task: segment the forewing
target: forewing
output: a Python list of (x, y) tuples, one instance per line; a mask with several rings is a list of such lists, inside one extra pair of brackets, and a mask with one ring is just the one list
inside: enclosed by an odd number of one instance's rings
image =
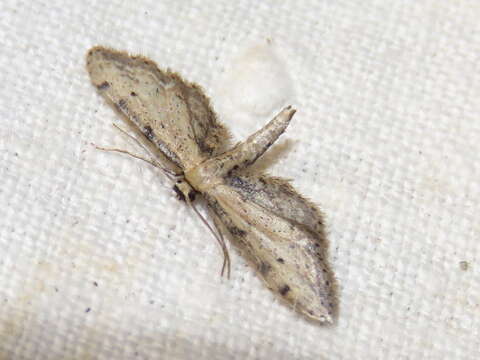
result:
[(102, 95), (129, 120), (174, 163), (184, 169), (193, 165), (204, 159), (215, 155), (220, 151), (228, 137), (227, 131), (217, 120), (210, 106), (209, 101), (197, 85), (186, 82), (178, 75), (169, 71), (161, 71), (152, 61), (140, 56), (131, 56), (124, 52), (120, 52), (102, 47), (95, 47), (87, 53), (87, 69), (93, 83)]
[(254, 265), (269, 288), (298, 311), (318, 321), (331, 322), (334, 303), (333, 305), (332, 277), (325, 260), (325, 243), (320, 212), (311, 203), (301, 197), (286, 181), (276, 178), (261, 177), (231, 176), (227, 184), (216, 187), (206, 195), (208, 203), (244, 256)]

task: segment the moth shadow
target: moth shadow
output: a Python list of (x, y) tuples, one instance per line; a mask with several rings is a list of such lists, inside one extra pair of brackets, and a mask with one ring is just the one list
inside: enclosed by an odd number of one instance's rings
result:
[(287, 139), (275, 144), (268, 149), (255, 163), (250, 166), (246, 172), (255, 174), (256, 173), (264, 173), (269, 171), (267, 170), (281, 159), (286, 157), (284, 155), (291, 151), (297, 142), (290, 139)]

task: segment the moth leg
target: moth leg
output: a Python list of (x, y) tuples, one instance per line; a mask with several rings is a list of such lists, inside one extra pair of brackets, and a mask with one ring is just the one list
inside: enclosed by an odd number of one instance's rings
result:
[(96, 145), (94, 145), (96, 149), (108, 152), (117, 152), (126, 154), (131, 156), (135, 158), (146, 162), (151, 165), (155, 167), (158, 167), (158, 165), (154, 159), (148, 159), (130, 152), (129, 151), (117, 148), (107, 148)]
[(231, 268), (231, 263), (229, 253), (222, 233), (216, 221), (216, 217), (215, 214), (213, 218), (214, 220), (214, 224), (217, 231), (215, 232), (214, 230), (204, 217), (200, 213), (196, 208), (192, 202), (188, 201), (187, 202), (194, 210), (201, 220), (208, 228), (213, 235), (217, 242), (220, 246), (222, 250), (223, 256), (224, 257), (221, 272), (221, 276), (223, 276), (226, 269), (227, 273), (227, 278), (230, 278)]
[(150, 160), (142, 156), (134, 154), (126, 150), (115, 148), (108, 148), (102, 147), (95, 145), (96, 148), (103, 151), (117, 152), (126, 154), (131, 156), (137, 159), (144, 161), (153, 166), (161, 169), (168, 178), (173, 181), (175, 180), (174, 178), (184, 174), (178, 174), (171, 170), (163, 166), (154, 158), (149, 149), (144, 146), (138, 139), (131, 135), (125, 130), (115, 124), (111, 124), (119, 131), (130, 138), (148, 154), (150, 155)]
[(224, 250), (224, 260), (221, 273), (222, 277), (226, 266), (227, 270), (227, 276), (228, 280), (230, 278), (231, 270), (231, 261), (229, 255), (228, 249), (226, 246), (224, 239), (223, 233), (220, 227), (220, 225), (216, 216), (214, 214), (213, 221), (216, 229), (221, 238), (224, 245), (225, 245)]

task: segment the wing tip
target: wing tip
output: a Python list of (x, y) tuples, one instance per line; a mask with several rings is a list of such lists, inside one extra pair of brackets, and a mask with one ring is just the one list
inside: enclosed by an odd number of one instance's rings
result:
[(307, 316), (309, 320), (319, 323), (323, 325), (329, 325), (333, 324), (334, 320), (334, 315), (332, 310), (322, 307), (323, 308), (316, 312), (314, 312), (310, 310), (304, 311), (303, 314)]

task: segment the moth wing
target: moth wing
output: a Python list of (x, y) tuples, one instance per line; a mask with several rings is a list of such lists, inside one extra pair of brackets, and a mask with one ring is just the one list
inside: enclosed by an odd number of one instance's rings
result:
[(288, 182), (282, 179), (263, 176), (231, 176), (226, 179), (227, 183), (214, 188), (205, 196), (210, 207), (224, 226), (234, 243), (249, 262), (253, 264), (269, 288), (298, 311), (313, 319), (323, 322), (331, 322), (333, 310), (333, 279), (325, 260), (325, 244), (321, 214), (314, 205), (299, 195)]
[(183, 169), (197, 163), (203, 159), (214, 156), (223, 150), (224, 142), (229, 138), (227, 131), (217, 120), (208, 99), (197, 85), (185, 81), (178, 75), (169, 71), (162, 71), (151, 61), (141, 56), (132, 56), (125, 53), (102, 47), (94, 47), (87, 53), (87, 69), (90, 75), (92, 82), (103, 96), (143, 133), (147, 139), (155, 144), (165, 155), (168, 159)]

